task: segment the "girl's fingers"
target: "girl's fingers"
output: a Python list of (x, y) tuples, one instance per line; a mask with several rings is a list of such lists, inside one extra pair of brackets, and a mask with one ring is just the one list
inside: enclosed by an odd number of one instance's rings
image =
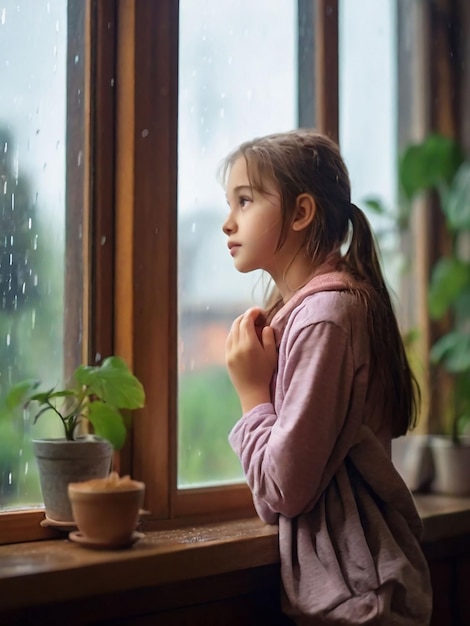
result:
[(276, 346), (274, 333), (273, 329), (269, 326), (265, 326), (262, 331), (262, 341), (264, 348), (268, 350), (272, 350), (272, 349), (276, 350)]
[(228, 338), (231, 338), (232, 343), (234, 342), (238, 342), (239, 338), (240, 330), (240, 324), (243, 317), (244, 316), (240, 316), (234, 320), (231, 327)]

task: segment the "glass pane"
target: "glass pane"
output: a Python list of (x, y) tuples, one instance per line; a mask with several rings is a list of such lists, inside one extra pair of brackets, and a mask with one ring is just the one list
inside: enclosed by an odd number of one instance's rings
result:
[[(57, 385), (63, 377), (65, 308), (64, 303), (66, 209), (66, 140), (66, 91), (68, 47), (67, 17), (68, 5), (67, 0), (1, 0), (0, 14), (0, 178), (0, 396), (6, 392), (10, 384), (26, 377), (41, 380), (45, 388)], [(0, 424), (0, 510), (41, 505), (41, 497), (36, 465), (32, 452), (31, 440), (37, 437), (62, 435), (54, 420), (49, 424), (47, 418), (33, 425), (26, 413), (7, 424)], [(77, 49), (71, 62), (77, 67), (82, 61), (82, 49)], [(81, 39), (74, 33), (74, 41)]]
[(389, 220), (369, 210), (365, 199), (377, 199), (386, 210), (394, 210), (397, 202), (397, 106), (398, 100), (396, 80), (397, 69), (396, 14), (396, 0), (363, 0), (359, 11), (356, 3), (342, 0), (339, 4), (339, 119), (341, 149), (350, 173), (353, 201), (365, 211), (378, 237), (382, 252), (387, 280), (394, 291), (398, 289), (399, 266), (398, 243)]
[(240, 415), (239, 402), (225, 371), (224, 358), (225, 339), (233, 319), (254, 303), (261, 305), (265, 286), (260, 276), (237, 274), (228, 253), (221, 227), (227, 211), (224, 191), (216, 180), (217, 165), (228, 152), (243, 140), (272, 132), (288, 130), (297, 126), (297, 3), (289, 0), (181, 0), (180, 4), (178, 192), (179, 236), (179, 374), (178, 485), (184, 487), (242, 480), (241, 468), (227, 441), (228, 432)]

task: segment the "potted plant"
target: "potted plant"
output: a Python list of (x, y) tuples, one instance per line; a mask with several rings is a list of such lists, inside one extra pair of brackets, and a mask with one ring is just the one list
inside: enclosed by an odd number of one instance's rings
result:
[[(414, 199), (425, 192), (434, 193), (441, 211), (448, 241), (448, 251), (435, 261), (430, 271), (428, 290), (428, 309), (431, 320), (445, 323), (438, 326), (446, 329), (431, 347), (430, 358), (432, 365), (447, 373), (452, 381), (450, 399), (439, 418), (440, 429), (428, 436), (412, 437), (396, 446), (399, 451), (398, 464), (402, 463), (410, 450), (415, 477), (414, 484), (418, 488), (432, 479), (431, 488), (435, 491), (458, 495), (470, 495), (470, 438), (467, 433), (470, 426), (470, 163), (456, 141), (438, 134), (430, 134), (421, 142), (408, 145), (400, 158), (398, 172), (401, 199), (397, 212), (388, 211), (379, 200), (371, 199), (365, 201), (370, 209), (388, 218), (400, 236), (408, 231)], [(433, 466), (429, 472), (429, 457), (425, 447), (430, 447)]]
[[(13, 385), (0, 403), (0, 426), (11, 421), (12, 414), (21, 406), (32, 413), (33, 423), (47, 414), (51, 418), (60, 420), (63, 430), (63, 438), (33, 440), (33, 448), (38, 464), (40, 482), (45, 506), (46, 518), (51, 524), (70, 525), (73, 520), (72, 512), (67, 492), (68, 484), (107, 476), (111, 472), (113, 452), (122, 447), (126, 439), (127, 427), (122, 411), (144, 407), (145, 397), (143, 386), (131, 372), (123, 359), (113, 356), (106, 359), (98, 366), (81, 365), (74, 371), (70, 383), (62, 388), (52, 388), (40, 392), (40, 381), (27, 379)], [(85, 434), (84, 426), (88, 422), (92, 425), (93, 434)]]
[(436, 321), (449, 320), (447, 328), (431, 347), (430, 358), (434, 366), (442, 368), (453, 379), (449, 403), (440, 418), (440, 431), (432, 434), (430, 441), (435, 467), (434, 490), (459, 495), (470, 495), (470, 437), (466, 434), (470, 425), (470, 164), (456, 141), (438, 134), (431, 134), (420, 143), (410, 145), (403, 154), (400, 164), (399, 179), (405, 201), (410, 202), (419, 194), (426, 191), (435, 192), (441, 210), (449, 244), (448, 251), (435, 261), (431, 269), (428, 290), (428, 306), (430, 318)]

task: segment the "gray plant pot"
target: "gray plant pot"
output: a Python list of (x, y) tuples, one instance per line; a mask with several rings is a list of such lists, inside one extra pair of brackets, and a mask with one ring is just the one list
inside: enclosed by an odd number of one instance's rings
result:
[(435, 476), (432, 486), (432, 492), (461, 497), (470, 496), (470, 436), (461, 437), (461, 443), (457, 444), (449, 437), (435, 435), (430, 437), (430, 442), (435, 468)]
[(76, 441), (68, 441), (64, 439), (55, 439), (33, 440), (33, 449), (38, 464), (40, 483), (45, 506), (45, 512), (48, 519), (59, 522), (73, 522), (73, 515), (67, 491), (68, 483), (73, 482), (78, 482), (105, 477), (110, 473), (113, 455), (113, 448), (108, 441), (92, 436), (79, 437)]
[(429, 441), (429, 436), (424, 434), (406, 434), (408, 435), (392, 440), (392, 460), (397, 470), (400, 474), (407, 485), (413, 492), (428, 491), (434, 477), (434, 464)]

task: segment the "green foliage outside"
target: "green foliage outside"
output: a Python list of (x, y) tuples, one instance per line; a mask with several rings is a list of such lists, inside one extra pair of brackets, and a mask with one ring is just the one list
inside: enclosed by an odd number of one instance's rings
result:
[(180, 378), (178, 416), (179, 414), (178, 439), (178, 483), (180, 487), (197, 486), (201, 484), (211, 484), (243, 480), (243, 473), (238, 459), (228, 444), (228, 433), (241, 415), (239, 400), (226, 371), (225, 367), (215, 366), (202, 370), (182, 374)]

